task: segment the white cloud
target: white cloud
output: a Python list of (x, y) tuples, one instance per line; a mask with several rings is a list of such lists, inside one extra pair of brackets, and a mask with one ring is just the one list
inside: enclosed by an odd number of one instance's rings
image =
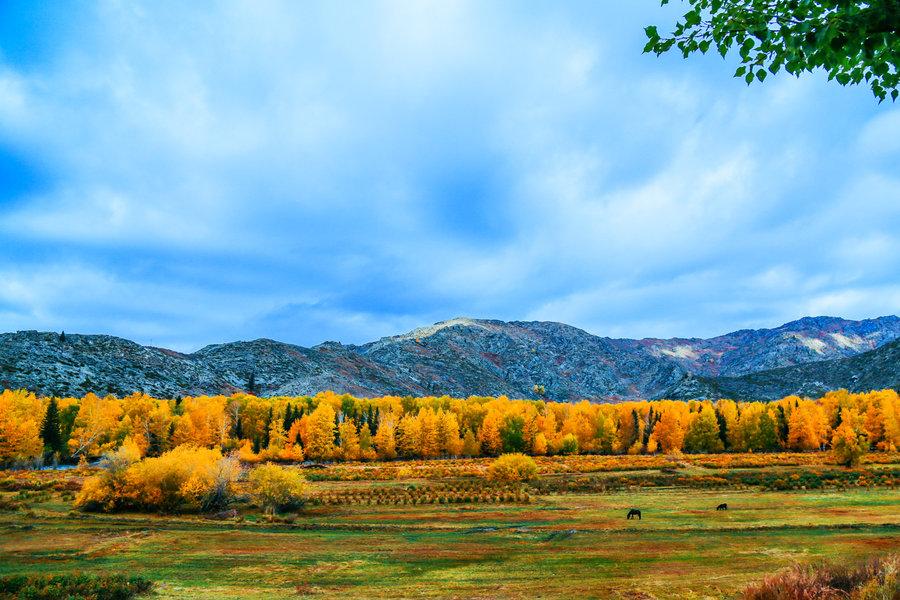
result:
[(777, 77), (751, 88), (729, 77), (734, 67), (715, 56), (686, 61), (640, 55), (642, 26), (664, 14), (636, 8), (520, 7), (469, 2), (386, 2), (347, 6), (270, 1), (207, 6), (101, 3), (78, 15), (75, 25), (58, 32), (56, 50), (41, 64), (27, 66), (0, 59), (0, 148), (41, 166), (41, 184), (0, 206), (0, 235), (14, 242), (0, 250), (1, 298), (0, 329), (27, 326), (81, 328), (171, 340), (182, 347), (234, 336), (268, 336), (311, 344), (328, 337), (355, 341), (454, 315), (557, 319), (613, 335), (710, 335), (743, 326), (773, 325), (808, 312), (896, 312), (897, 231), (896, 110), (848, 99), (851, 92), (812, 78)]
[(900, 109), (895, 109), (891, 111), (879, 114), (871, 119), (861, 131), (857, 142), (861, 153), (870, 156), (879, 156), (892, 155), (900, 152)]

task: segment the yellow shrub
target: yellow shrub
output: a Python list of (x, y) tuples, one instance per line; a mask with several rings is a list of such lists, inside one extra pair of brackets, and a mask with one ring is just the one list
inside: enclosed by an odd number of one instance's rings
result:
[[(288, 444), (279, 448), (271, 447), (261, 451), (257, 456), (251, 454), (246, 456), (249, 460), (245, 459), (245, 452), (242, 447), (240, 457), (242, 462), (259, 462), (263, 461), (286, 462), (299, 462), (303, 460), (304, 456), (303, 450), (301, 446), (296, 444)], [(255, 456), (256, 460), (252, 459)]]
[(241, 471), (236, 458), (224, 457), (218, 449), (197, 448), (190, 446), (180, 446), (158, 457), (145, 459), (122, 468), (121, 456), (110, 456), (109, 467), (100, 475), (87, 479), (75, 502), (76, 506), (87, 509), (111, 510), (125, 508), (171, 511), (182, 509), (208, 509), (226, 505), (232, 492), (232, 487)]
[(271, 464), (267, 464), (255, 468), (249, 475), (249, 480), (251, 487), (251, 493), (256, 503), (269, 513), (273, 513), (278, 509), (298, 504), (302, 501), (306, 485), (306, 481), (302, 473), (297, 469), (293, 469)]
[(248, 463), (253, 464), (261, 462), (263, 460), (261, 456), (253, 451), (252, 443), (248, 440), (241, 445), (238, 454), (239, 460), (244, 463)]
[(493, 462), (488, 471), (488, 477), (493, 480), (510, 482), (521, 481), (527, 481), (536, 477), (537, 473), (537, 465), (533, 459), (521, 453), (503, 454)]

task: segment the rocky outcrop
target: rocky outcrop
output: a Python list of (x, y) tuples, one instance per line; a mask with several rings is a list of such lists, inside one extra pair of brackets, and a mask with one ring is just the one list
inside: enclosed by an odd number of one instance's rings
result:
[(737, 377), (725, 377), (711, 378), (688, 375), (671, 388), (662, 393), (663, 397), (674, 399), (708, 399), (729, 398), (747, 400), (773, 400), (789, 395), (817, 397), (830, 390), (845, 389), (856, 392), (893, 388), (900, 390), (900, 340), (889, 343), (879, 348), (851, 357), (826, 361), (811, 362), (806, 364), (762, 371)]
[[(577, 328), (555, 322), (510, 322), (458, 318), (359, 346), (330, 342), (307, 348), (266, 339), (213, 345), (189, 354), (145, 346), (113, 336), (24, 332), (0, 334), (0, 387), (31, 389), (43, 394), (80, 396), (89, 391), (122, 395), (136, 390), (163, 397), (234, 392), (251, 388), (260, 395), (305, 395), (328, 389), (360, 395), (502, 395), (531, 398), (535, 384), (544, 387), (547, 397), (557, 400), (643, 398), (670, 395), (681, 397), (748, 397), (743, 393), (767, 398), (779, 390), (807, 390), (843, 387), (849, 372), (842, 366), (832, 373), (827, 364), (845, 364), (840, 359), (861, 358), (846, 369), (862, 369), (871, 351), (900, 338), (900, 319), (892, 316), (858, 322), (828, 317), (804, 318), (773, 329), (744, 330), (708, 339), (615, 339), (595, 336)], [(858, 382), (891, 381), (891, 376), (877, 377), (880, 364)]]

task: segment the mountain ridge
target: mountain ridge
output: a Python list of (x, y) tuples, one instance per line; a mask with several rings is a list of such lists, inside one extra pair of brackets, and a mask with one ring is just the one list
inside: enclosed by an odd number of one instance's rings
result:
[[(683, 395), (693, 389), (702, 396), (727, 390), (743, 393), (767, 393), (775, 389), (803, 389), (798, 378), (819, 376), (821, 386), (839, 382), (814, 369), (789, 370), (796, 367), (858, 357), (900, 339), (900, 318), (890, 315), (857, 321), (825, 316), (801, 318), (774, 328), (744, 329), (709, 338), (649, 338), (637, 339), (602, 337), (564, 323), (548, 321), (506, 321), (458, 317), (359, 345), (325, 342), (308, 348), (267, 338), (207, 345), (191, 354), (145, 345), (114, 336), (66, 334), (64, 342), (57, 333), (30, 331), (0, 334), (0, 387), (23, 387), (43, 394), (78, 395), (89, 392), (124, 394), (139, 390), (165, 397), (244, 391), (252, 373), (260, 395), (305, 395), (327, 389), (359, 395), (501, 395), (530, 397), (536, 384), (544, 387), (549, 398), (562, 400), (652, 398), (668, 394)], [(747, 377), (780, 369), (789, 369), (766, 377), (789, 380), (762, 385)], [(858, 360), (849, 367), (838, 366), (838, 373), (865, 368)]]

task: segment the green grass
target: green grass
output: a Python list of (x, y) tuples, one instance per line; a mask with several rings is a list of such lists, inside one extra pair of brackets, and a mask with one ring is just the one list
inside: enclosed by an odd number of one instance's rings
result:
[[(156, 598), (434, 597), (487, 598), (562, 597), (632, 597), (684, 598), (729, 597), (748, 583), (797, 561), (830, 558), (849, 560), (900, 548), (900, 492), (886, 489), (816, 492), (704, 491), (662, 488), (596, 495), (580, 494), (543, 496), (526, 505), (452, 505), (311, 507), (290, 524), (216, 522), (194, 516), (162, 517), (151, 515), (69, 515), (69, 506), (54, 499), (31, 507), (34, 516), (25, 518), (23, 511), (0, 513), (0, 575), (84, 571), (140, 575), (157, 582)], [(645, 513), (642, 521), (626, 521), (625, 512), (634, 505)], [(716, 504), (728, 501), (730, 511), (715, 512)]]

